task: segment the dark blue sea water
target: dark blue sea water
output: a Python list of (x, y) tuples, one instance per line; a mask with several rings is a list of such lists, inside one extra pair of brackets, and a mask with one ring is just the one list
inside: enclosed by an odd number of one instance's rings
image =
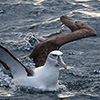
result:
[(62, 98), (66, 98), (63, 100), (100, 100), (100, 38), (100, 4), (100, 0), (0, 0), (0, 44), (1, 44), (7, 48), (25, 65), (30, 67), (34, 66), (33, 62), (28, 58), (29, 55), (37, 44), (43, 40), (55, 35), (70, 32), (70, 30), (60, 22), (60, 16), (65, 15), (70, 16), (77, 19), (82, 21), (88, 24), (97, 31), (98, 35), (97, 37), (90, 37), (86, 39), (79, 40), (71, 43), (69, 43), (60, 48), (60, 49), (64, 54), (63, 58), (66, 63), (69, 67), (68, 71), (60, 70), (60, 73), (59, 80), (61, 84), (65, 85), (66, 89), (63, 90), (58, 92), (49, 92), (51, 93), (45, 92), (41, 92), (33, 89), (22, 87), (15, 87), (13, 83), (13, 80), (6, 74), (10, 74), (4, 69), (3, 68), (1, 64), (0, 67), (0, 100), (4, 99), (9, 100), (59, 100)]

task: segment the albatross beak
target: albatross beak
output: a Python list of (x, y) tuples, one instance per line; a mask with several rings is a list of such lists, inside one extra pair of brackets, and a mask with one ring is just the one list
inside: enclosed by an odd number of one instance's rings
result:
[(67, 70), (67, 66), (64, 62), (61, 56), (58, 56), (58, 61), (59, 65), (64, 67), (65, 69), (66, 70)]

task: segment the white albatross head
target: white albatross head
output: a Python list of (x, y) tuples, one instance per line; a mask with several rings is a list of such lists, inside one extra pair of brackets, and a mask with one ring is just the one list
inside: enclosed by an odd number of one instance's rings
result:
[(60, 66), (65, 68), (66, 71), (67, 67), (67, 66), (64, 62), (62, 58), (63, 53), (61, 51), (57, 50), (50, 52), (47, 58), (45, 65), (50, 65), (51, 67), (54, 66), (59, 67), (59, 64)]

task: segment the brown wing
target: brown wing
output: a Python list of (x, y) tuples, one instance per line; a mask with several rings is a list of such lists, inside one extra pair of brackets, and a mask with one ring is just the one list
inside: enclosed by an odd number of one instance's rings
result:
[(60, 47), (66, 43), (67, 43), (80, 39), (92, 36), (96, 36), (97, 34), (95, 30), (93, 29), (88, 25), (82, 22), (67, 16), (63, 16), (59, 19), (61, 19), (61, 22), (65, 24), (66, 26), (70, 28), (72, 32), (70, 33), (62, 34), (51, 37), (43, 41), (37, 45), (35, 49), (34, 49), (30, 55), (30, 58), (33, 59), (34, 62), (37, 68), (38, 67), (44, 65), (45, 62), (48, 54), (52, 51), (54, 50), (58, 50)]

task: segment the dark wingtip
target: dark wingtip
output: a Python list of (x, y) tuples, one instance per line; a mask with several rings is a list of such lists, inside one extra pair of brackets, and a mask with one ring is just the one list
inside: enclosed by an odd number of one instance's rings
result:
[(61, 22), (65, 17), (64, 15), (60, 17)]
[(72, 18), (67, 16), (66, 16), (62, 15), (60, 18), (61, 22), (63, 19)]

